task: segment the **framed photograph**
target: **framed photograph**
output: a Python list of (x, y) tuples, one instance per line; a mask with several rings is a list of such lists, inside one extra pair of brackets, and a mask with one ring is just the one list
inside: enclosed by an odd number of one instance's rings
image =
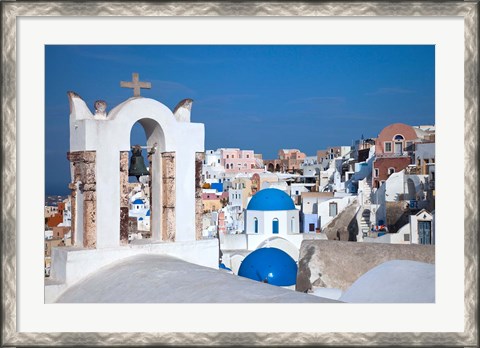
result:
[[(478, 2), (465, 1), (372, 3), (315, 1), (311, 2), (76, 2), (39, 1), (35, 2), (2, 2), (2, 206), (2, 346), (191, 345), (287, 345), (291, 346), (314, 345), (478, 346), (478, 111)], [(435, 166), (439, 168), (436, 176), (435, 303), (297, 303), (142, 303), (138, 304), (102, 303), (46, 303), (44, 283), (44, 237), (39, 227), (44, 219), (45, 183), (49, 174), (45, 167), (46, 143), (55, 141), (47, 129), (56, 125), (47, 122), (47, 87), (57, 83), (63, 87), (66, 81), (47, 79), (46, 70), (78, 69), (78, 75), (105, 76), (104, 66), (83, 65), (74, 49), (59, 51), (52, 68), (47, 47), (102, 47), (101, 59), (115, 61), (118, 57), (116, 47), (129, 45), (133, 57), (140, 60), (137, 65), (152, 63), (147, 51), (135, 56), (135, 48), (150, 46), (189, 47), (208, 45), (235, 47), (242, 45), (270, 46), (425, 46), (434, 47)], [(365, 90), (362, 94), (410, 93), (397, 87), (387, 86), (382, 90)], [(148, 89), (148, 84), (139, 84), (138, 75), (130, 82), (122, 82), (121, 87), (135, 87), (134, 96), (144, 93), (133, 85)], [(98, 115), (105, 111), (105, 104), (100, 99), (94, 104)], [(119, 81), (129, 77), (134, 71), (119, 71)], [(79, 86), (78, 81), (68, 80), (72, 92)], [(232, 86), (242, 77), (232, 72)], [(164, 88), (186, 88), (163, 83)], [(85, 82), (81, 87), (88, 92), (90, 87)], [(58, 133), (58, 138), (66, 139), (68, 135)], [(70, 103), (74, 99), (77, 95), (69, 93)], [(188, 141), (196, 141), (194, 131)], [(300, 101), (310, 96), (295, 96)], [(420, 57), (408, 56), (413, 62)], [(223, 120), (227, 128), (231, 120)], [(246, 122), (255, 122), (253, 115)]]

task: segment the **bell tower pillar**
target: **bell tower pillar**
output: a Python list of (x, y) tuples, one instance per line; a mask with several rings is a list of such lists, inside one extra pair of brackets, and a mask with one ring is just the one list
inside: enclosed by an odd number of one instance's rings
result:
[(128, 183), (128, 163), (129, 155), (128, 151), (121, 151), (120, 154), (120, 204), (120, 245), (128, 245), (128, 234), (129, 212), (129, 203), (128, 196), (129, 192)]
[(68, 152), (67, 157), (71, 164), (72, 182), (69, 186), (72, 191), (72, 235), (74, 246), (81, 246), (85, 248), (95, 248), (97, 239), (96, 224), (96, 151), (76, 151), (74, 152)]

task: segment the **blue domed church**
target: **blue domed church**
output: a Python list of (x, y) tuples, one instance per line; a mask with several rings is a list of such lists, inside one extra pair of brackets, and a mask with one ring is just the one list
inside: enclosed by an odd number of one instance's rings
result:
[(247, 207), (245, 217), (245, 230), (248, 237), (248, 249), (251, 250), (255, 249), (263, 242), (268, 239), (272, 239), (284, 238), (299, 247), (303, 236), (299, 234), (299, 210), (296, 209), (291, 197), (281, 190), (273, 188), (268, 188), (259, 191), (252, 197)]

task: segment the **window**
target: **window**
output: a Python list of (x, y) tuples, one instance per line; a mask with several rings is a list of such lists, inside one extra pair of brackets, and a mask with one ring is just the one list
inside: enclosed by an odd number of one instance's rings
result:
[(333, 217), (337, 215), (337, 203), (334, 202), (329, 204), (329, 216)]
[(234, 154), (233, 156), (232, 154), (232, 159), (235, 158)]
[(398, 134), (399, 135), (395, 135), (394, 140), (404, 140), (404, 137), (402, 135)]
[(392, 152), (392, 143), (390, 142), (385, 142), (384, 144), (385, 152)]
[(375, 175), (374, 173), (375, 177), (377, 177), (379, 176), (379, 169), (377, 168), (374, 169)]
[(408, 234), (404, 234), (404, 241), (406, 242), (410, 241), (410, 235)]
[(315, 231), (315, 224), (314, 223), (310, 223), (309, 226), (309, 232), (311, 232)]
[(253, 169), (254, 168), (254, 164), (251, 164), (251, 169)]
[(274, 234), (278, 234), (279, 232), (279, 220), (276, 218), (274, 218), (272, 222), (272, 233)]
[(388, 175), (390, 175), (394, 173), (395, 173), (395, 168), (391, 167), (389, 168), (388, 169)]
[(405, 144), (407, 152), (408, 151), (414, 151), (413, 146), (413, 142), (411, 141), (407, 141)]
[(226, 156), (227, 160), (229, 157), (228, 153)]
[(254, 221), (254, 232), (257, 233), (258, 233), (258, 220), (255, 216)]
[(248, 153), (246, 156), (247, 160), (249, 157)]
[(220, 163), (220, 159), (218, 159), (218, 163)]

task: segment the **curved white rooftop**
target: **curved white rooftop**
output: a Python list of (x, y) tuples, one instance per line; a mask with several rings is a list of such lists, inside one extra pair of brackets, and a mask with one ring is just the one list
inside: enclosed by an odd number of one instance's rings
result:
[(343, 294), (338, 300), (351, 303), (435, 303), (435, 265), (421, 262), (405, 260), (391, 260), (383, 263), (365, 273), (352, 284)]
[(338, 302), (298, 292), (236, 276), (222, 270), (218, 270), (189, 263), (173, 257), (162, 255), (148, 255), (144, 254), (128, 258), (105, 267), (73, 285), (60, 296), (56, 302), (63, 303), (299, 303)]

